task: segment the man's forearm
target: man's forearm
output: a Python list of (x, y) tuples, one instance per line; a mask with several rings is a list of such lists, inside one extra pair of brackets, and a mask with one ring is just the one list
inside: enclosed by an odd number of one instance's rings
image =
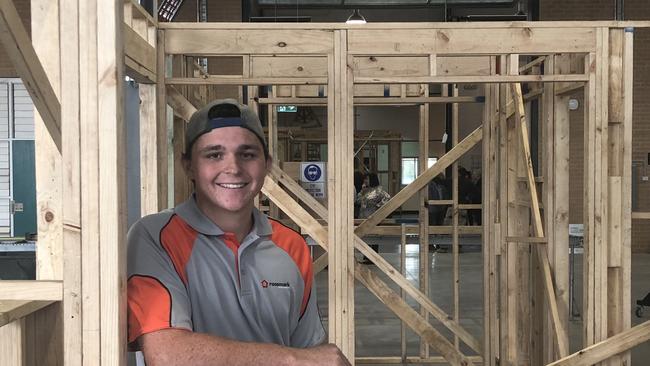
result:
[(273, 344), (235, 341), (230, 339), (182, 330), (168, 329), (141, 336), (142, 347), (147, 366), (170, 365), (208, 365), (212, 366), (267, 365), (291, 366), (296, 365), (348, 365), (347, 361), (336, 347), (329, 345), (316, 347), (309, 349), (297, 349)]
[(180, 330), (164, 330), (143, 336), (143, 352), (148, 366), (167, 365), (208, 365), (212, 366), (229, 365), (273, 364), (278, 365), (293, 365), (292, 349), (273, 344), (242, 342), (200, 333)]

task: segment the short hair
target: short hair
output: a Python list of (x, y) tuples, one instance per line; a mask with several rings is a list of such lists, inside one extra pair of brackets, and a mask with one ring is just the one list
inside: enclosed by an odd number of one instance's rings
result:
[(377, 174), (375, 173), (371, 173), (368, 175), (369, 183), (369, 187), (376, 187), (380, 185), (380, 182)]

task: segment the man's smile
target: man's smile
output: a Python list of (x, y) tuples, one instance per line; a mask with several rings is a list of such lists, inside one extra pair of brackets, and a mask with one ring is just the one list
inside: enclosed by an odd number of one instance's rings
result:
[(242, 188), (248, 184), (249, 183), (215, 183), (219, 186), (223, 188), (230, 189), (238, 189)]

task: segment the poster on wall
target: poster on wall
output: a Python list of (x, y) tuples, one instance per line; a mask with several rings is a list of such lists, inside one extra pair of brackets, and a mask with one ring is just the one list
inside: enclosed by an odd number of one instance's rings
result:
[(326, 162), (301, 162), (301, 176), (300, 180), (301, 186), (315, 198), (320, 199), (325, 199), (327, 190), (326, 181)]

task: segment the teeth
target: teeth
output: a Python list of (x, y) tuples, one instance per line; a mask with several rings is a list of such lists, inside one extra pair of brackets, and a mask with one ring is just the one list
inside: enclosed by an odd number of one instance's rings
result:
[(218, 183), (219, 186), (230, 189), (235, 189), (242, 188), (247, 184), (245, 183)]

